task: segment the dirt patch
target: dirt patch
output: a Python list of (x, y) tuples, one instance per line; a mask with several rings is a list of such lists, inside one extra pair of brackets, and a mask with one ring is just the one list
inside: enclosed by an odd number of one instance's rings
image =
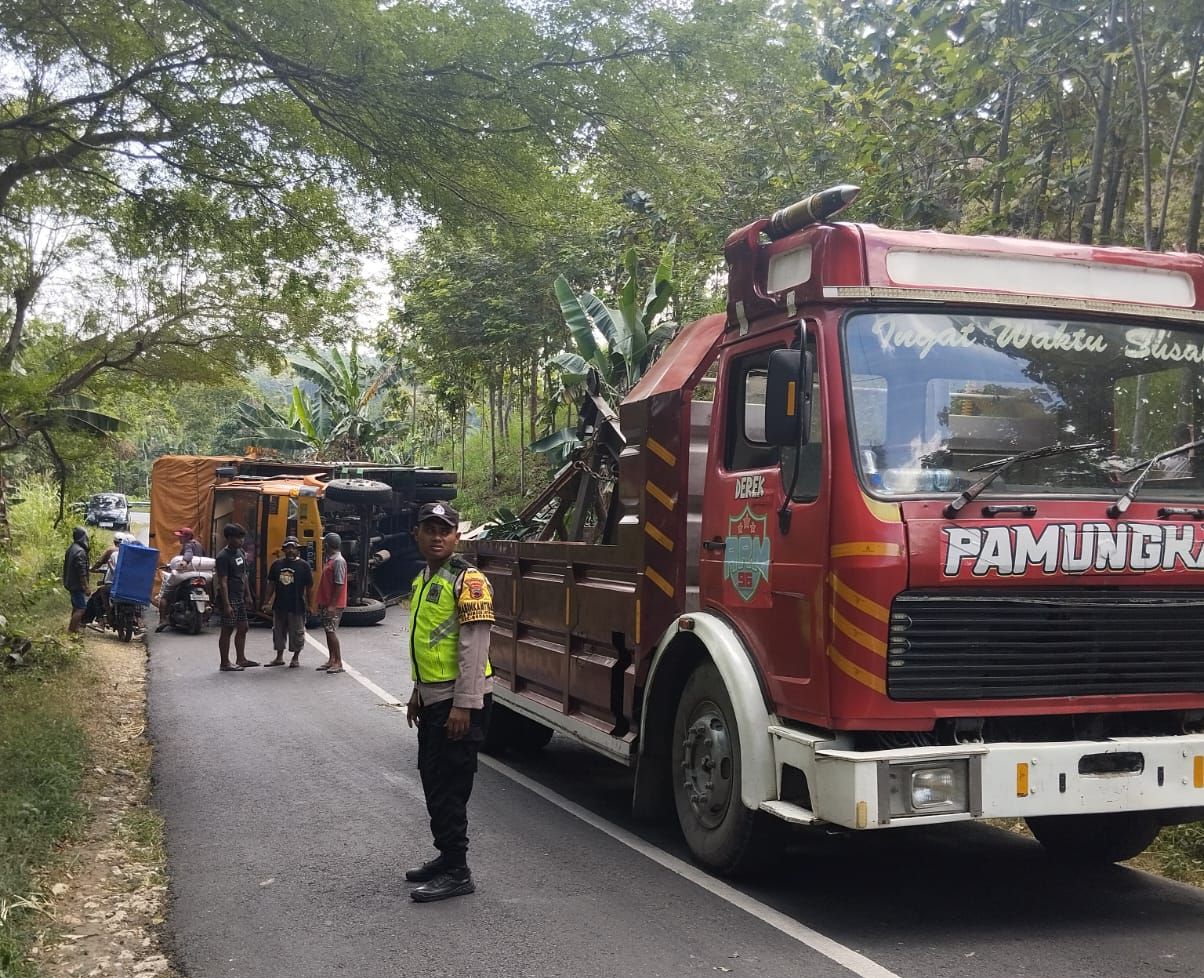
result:
[(88, 813), (84, 827), (61, 852), (52, 869), (41, 880), (41, 890), (47, 895), (46, 922), (30, 955), (42, 975), (52, 978), (75, 976), (118, 978), (154, 976), (178, 978), (159, 942), (167, 901), (161, 819), (149, 803), (151, 748), (145, 737), (146, 697), (146, 647), (142, 642), (122, 643), (107, 635), (87, 633), (85, 648), (97, 674), (93, 701), (80, 711), (91, 745), (90, 765), (81, 792)]

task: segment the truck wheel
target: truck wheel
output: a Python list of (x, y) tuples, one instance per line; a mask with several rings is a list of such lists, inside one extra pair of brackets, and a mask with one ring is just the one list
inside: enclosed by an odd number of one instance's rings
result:
[(1106, 864), (1130, 859), (1144, 851), (1154, 840), (1161, 828), (1161, 822), (1148, 812), (1035, 817), (1026, 819), (1026, 824), (1051, 857), (1061, 861), (1076, 864)]
[(380, 481), (356, 478), (358, 479), (333, 479), (326, 483), (324, 497), (334, 502), (369, 505), (386, 505), (392, 501), (393, 490), (388, 484)]
[(677, 708), (674, 726), (672, 770), (675, 807), (685, 840), (696, 860), (716, 873), (730, 875), (748, 868), (754, 854), (752, 843), (756, 812), (745, 807), (741, 799), (740, 747), (734, 712), (722, 678), (715, 666), (709, 662), (697, 667), (686, 682)]
[(386, 615), (386, 605), (381, 601), (373, 599), (363, 599), (360, 604), (347, 606), (343, 611), (341, 622), (346, 625), (355, 627), (373, 625), (383, 621)]

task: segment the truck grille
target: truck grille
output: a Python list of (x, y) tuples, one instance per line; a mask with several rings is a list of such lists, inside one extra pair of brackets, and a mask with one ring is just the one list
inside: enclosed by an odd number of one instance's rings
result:
[(888, 696), (895, 700), (999, 699), (1102, 694), (1204, 692), (1204, 590), (1096, 589), (1009, 590), (1005, 592), (910, 592), (899, 595), (892, 605), (887, 661)]

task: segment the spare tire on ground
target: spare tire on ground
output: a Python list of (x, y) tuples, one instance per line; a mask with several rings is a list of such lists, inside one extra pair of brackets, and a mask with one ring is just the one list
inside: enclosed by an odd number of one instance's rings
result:
[(388, 484), (380, 481), (355, 478), (357, 479), (334, 479), (325, 484), (324, 497), (335, 502), (368, 505), (386, 505), (392, 500), (393, 490)]
[(373, 599), (364, 598), (357, 604), (348, 606), (344, 609), (341, 620), (341, 624), (355, 627), (373, 625), (383, 621), (386, 615), (386, 605), (381, 601)]

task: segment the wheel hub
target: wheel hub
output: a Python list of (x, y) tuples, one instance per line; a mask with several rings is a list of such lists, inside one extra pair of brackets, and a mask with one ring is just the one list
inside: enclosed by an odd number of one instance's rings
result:
[(682, 746), (682, 787), (700, 823), (709, 828), (716, 827), (722, 822), (732, 796), (733, 761), (731, 740), (725, 718), (714, 704), (702, 704), (687, 729)]

